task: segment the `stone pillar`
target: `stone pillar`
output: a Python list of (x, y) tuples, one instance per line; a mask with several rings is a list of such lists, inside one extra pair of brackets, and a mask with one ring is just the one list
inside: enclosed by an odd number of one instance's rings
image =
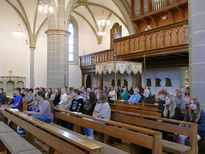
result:
[(46, 31), (48, 40), (47, 57), (47, 87), (55, 88), (60, 87), (68, 86), (68, 39), (69, 33), (67, 30), (68, 27), (65, 21), (65, 0), (58, 0), (58, 11), (59, 12), (48, 15), (48, 25), (49, 29)]
[(30, 87), (33, 88), (34, 88), (34, 55), (35, 47), (34, 46), (30, 46)]
[(190, 76), (190, 80), (191, 96), (199, 98), (202, 108), (205, 109), (205, 98), (204, 94), (205, 86), (205, 0), (189, 0), (189, 58)]

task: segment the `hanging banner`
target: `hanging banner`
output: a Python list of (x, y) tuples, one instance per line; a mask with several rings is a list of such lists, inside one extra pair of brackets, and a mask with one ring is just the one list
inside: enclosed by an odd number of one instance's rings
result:
[(98, 75), (105, 74), (110, 74), (115, 73), (115, 64), (116, 66), (116, 72), (122, 74), (128, 73), (126, 74), (130, 75), (132, 73), (136, 75), (139, 71), (140, 74), (142, 74), (142, 63), (129, 62), (125, 61), (119, 61), (113, 62), (115, 61), (109, 61), (111, 62), (107, 62), (97, 63), (96, 66), (96, 74), (100, 74)]

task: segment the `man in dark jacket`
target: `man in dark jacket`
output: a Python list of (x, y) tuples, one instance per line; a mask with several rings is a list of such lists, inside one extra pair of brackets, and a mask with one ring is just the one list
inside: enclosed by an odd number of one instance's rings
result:
[(7, 103), (6, 102), (6, 94), (4, 93), (4, 89), (2, 88), (0, 88), (0, 105)]

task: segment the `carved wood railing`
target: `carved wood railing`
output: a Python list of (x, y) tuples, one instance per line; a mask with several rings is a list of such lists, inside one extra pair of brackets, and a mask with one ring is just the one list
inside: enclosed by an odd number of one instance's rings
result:
[(110, 50), (99, 51), (101, 52), (96, 52), (91, 54), (87, 54), (82, 56), (80, 56), (80, 65), (81, 67), (92, 66), (96, 64), (96, 63), (110, 61), (114, 60), (114, 49), (108, 49)]
[(188, 45), (187, 33), (188, 33), (188, 20), (181, 22), (162, 27), (151, 30), (144, 32), (139, 33), (125, 37), (114, 40), (115, 46), (115, 50), (117, 57), (122, 57), (122, 56), (131, 54), (131, 55), (139, 53), (148, 53), (153, 51), (158, 52), (162, 51), (164, 49), (168, 49), (176, 47), (182, 46), (186, 48)]

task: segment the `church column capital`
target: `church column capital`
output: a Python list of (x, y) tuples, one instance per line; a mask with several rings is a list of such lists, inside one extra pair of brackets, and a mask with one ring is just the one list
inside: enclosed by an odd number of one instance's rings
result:
[(49, 29), (44, 32), (48, 35), (63, 35), (68, 37), (71, 33), (67, 30), (63, 29)]
[(29, 46), (30, 49), (35, 49), (37, 47), (33, 46)]

